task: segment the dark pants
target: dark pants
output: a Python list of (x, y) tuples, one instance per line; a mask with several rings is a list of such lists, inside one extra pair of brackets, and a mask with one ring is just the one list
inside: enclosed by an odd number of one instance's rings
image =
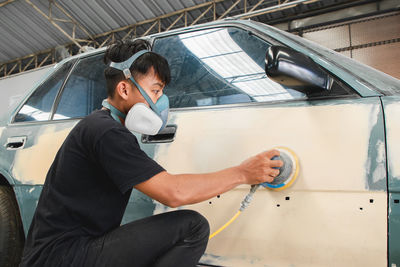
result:
[(129, 223), (118, 228), (108, 233), (104, 236), (94, 239), (89, 246), (85, 266), (130, 266), (139, 267), (143, 266), (166, 267), (170, 266), (177, 267), (182, 266), (186, 267), (195, 266), (204, 252), (208, 243), (209, 231), (209, 225), (206, 219), (197, 212), (189, 210), (180, 210), (153, 216)]

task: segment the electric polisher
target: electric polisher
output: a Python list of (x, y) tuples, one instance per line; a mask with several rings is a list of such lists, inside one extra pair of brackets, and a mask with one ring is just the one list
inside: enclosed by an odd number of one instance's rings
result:
[(280, 156), (274, 156), (271, 160), (283, 160), (283, 166), (279, 168), (277, 167), (274, 169), (279, 169), (280, 173), (270, 184), (266, 182), (261, 184), (263, 187), (277, 191), (285, 189), (291, 186), (296, 179), (298, 175), (299, 171), (299, 166), (298, 159), (295, 153), (291, 150), (287, 148), (283, 147), (274, 148), (280, 152)]
[(243, 210), (247, 208), (250, 203), (252, 199), (253, 195), (260, 186), (273, 190), (278, 191), (285, 189), (291, 186), (296, 179), (298, 175), (299, 171), (299, 164), (298, 159), (295, 153), (291, 150), (285, 147), (278, 147), (274, 148), (280, 152), (280, 156), (274, 156), (271, 160), (283, 160), (283, 167), (275, 167), (275, 169), (279, 169), (279, 174), (272, 182), (268, 183), (267, 182), (255, 185), (252, 185), (250, 191), (243, 200), (237, 213), (226, 223), (216, 231), (210, 235), (209, 240), (215, 236), (223, 230), (235, 220), (240, 214)]

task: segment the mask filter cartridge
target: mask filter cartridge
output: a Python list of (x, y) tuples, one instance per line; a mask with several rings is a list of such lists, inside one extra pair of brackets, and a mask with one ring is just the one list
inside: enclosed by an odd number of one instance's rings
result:
[(126, 117), (125, 124), (126, 128), (132, 132), (135, 132), (148, 135), (156, 135), (163, 126), (163, 120), (154, 112), (146, 105), (143, 103), (137, 103), (130, 109)]

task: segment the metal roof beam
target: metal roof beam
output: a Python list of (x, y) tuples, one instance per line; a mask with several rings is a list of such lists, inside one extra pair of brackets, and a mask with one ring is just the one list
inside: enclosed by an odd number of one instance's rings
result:
[(235, 7), (243, 0), (237, 0), (234, 4), (229, 7), (218, 19), (218, 20), (223, 18)]
[(298, 0), (294, 1), (289, 1), (291, 2), (285, 1), (284, 3), (280, 4), (270, 7), (250, 12), (235, 16), (232, 18), (241, 19), (245, 19), (257, 16), (263, 15), (269, 13), (286, 9), (295, 7), (296, 6), (302, 4), (308, 4), (320, 1), (321, 0)]
[[(55, 27), (81, 50), (83, 49), (81, 43), (88, 44), (94, 44), (94, 46), (99, 45), (94, 39), (88, 31), (79, 23), (61, 6), (54, 0), (49, 0), (48, 15), (44, 12), (36, 5), (30, 0), (25, 0), (28, 4), (32, 6), (35, 10), (43, 16)], [(66, 30), (62, 28), (58, 22), (68, 23), (72, 24), (72, 32), (70, 35)], [(53, 9), (57, 9), (67, 17), (65, 18), (57, 18), (53, 16)], [(80, 39), (76, 38), (76, 32), (78, 28), (89, 38), (87, 39)]]
[(0, 2), (0, 8), (15, 1), (16, 0), (8, 0), (6, 1)]

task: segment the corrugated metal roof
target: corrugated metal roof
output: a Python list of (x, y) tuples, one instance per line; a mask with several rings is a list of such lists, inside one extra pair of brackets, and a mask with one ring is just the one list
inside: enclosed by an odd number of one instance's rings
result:
[[(94, 36), (147, 20), (153, 19), (160, 16), (202, 4), (211, 4), (215, 2), (215, 9), (216, 17), (219, 18), (227, 9), (231, 10), (227, 16), (232, 16), (244, 13), (245, 4), (248, 10), (258, 4), (260, 0), (126, 0), (8, 0), (0, 0), (0, 69), (4, 75), (21, 71), (32, 68), (30, 58), (25, 56), (36, 54), (41, 54), (34, 60), (47, 64), (54, 62), (54, 59), (46, 57), (46, 53), (39, 52), (52, 49), (60, 45), (70, 44), (72, 41), (39, 12), (49, 15), (49, 6), (53, 6), (52, 17), (64, 19), (68, 18), (61, 10), (53, 5), (58, 5), (63, 9), (79, 24), (83, 26), (88, 33), (78, 30), (76, 32), (76, 38), (88, 39), (89, 35)], [(273, 12), (252, 18), (259, 21), (268, 22), (289, 17), (296, 14), (333, 5), (349, 2), (363, 2), (363, 0), (312, 0), (303, 5), (295, 5), (290, 8)], [(165, 17), (149, 33), (157, 32), (159, 26), (161, 31), (166, 30), (180, 15)], [(189, 24), (199, 17), (208, 7), (187, 11), (187, 20)], [(256, 9), (277, 5), (284, 1), (272, 0), (265, 0)], [(71, 23), (57, 22), (63, 30), (72, 35), (74, 25)], [(213, 20), (213, 8), (197, 23), (201, 23)], [(138, 35), (146, 33), (150, 24), (136, 27)], [(123, 38), (128, 30), (117, 32), (115, 38)], [(18, 65), (14, 61), (8, 65), (3, 63), (25, 57)], [(96, 38), (97, 42), (101, 43), (106, 40), (106, 36)], [(185, 26), (182, 19), (173, 28)], [(34, 8), (29, 2), (36, 6), (39, 11)], [(27, 64), (28, 69), (21, 66)], [(78, 51), (71, 51), (72, 55)], [(236, 3), (234, 8), (229, 8)]]
[[(55, 1), (63, 8), (92, 35), (95, 35), (113, 30), (128, 25), (175, 11), (194, 6), (209, 1), (203, 0), (171, 0), (167, 1), (159, 0), (138, 0), (132, 1), (114, 0), (110, 1), (100, 0), (81, 1), (61, 0)], [(0, 8), (0, 34), (1, 38), (0, 47), (0, 62), (4, 62), (40, 51), (52, 48), (58, 45), (72, 42), (64, 35), (41, 14), (25, 1), (21, 0), (17, 0)], [(49, 15), (49, 1), (45, 0), (31, 0), (33, 4), (46, 14)], [(66, 16), (55, 7), (52, 11), (55, 18), (66, 18)], [(71, 34), (73, 25), (70, 23), (60, 23), (61, 27)], [(77, 31), (77, 37), (86, 39), (88, 36), (81, 31)]]

